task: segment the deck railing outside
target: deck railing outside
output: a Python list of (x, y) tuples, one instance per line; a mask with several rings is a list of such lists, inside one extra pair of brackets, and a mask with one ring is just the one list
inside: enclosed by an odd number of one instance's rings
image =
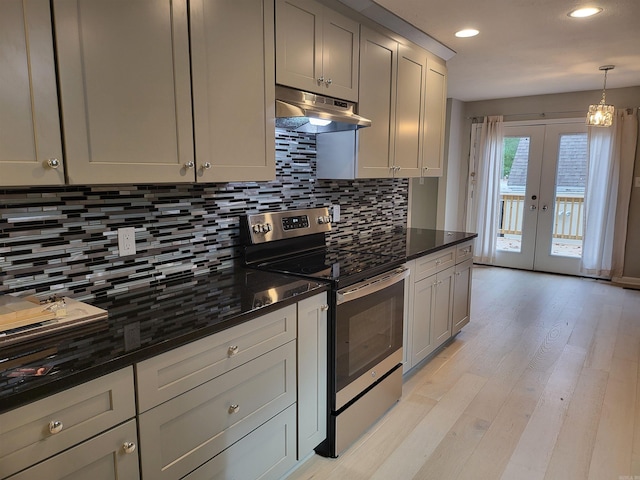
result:
[[(558, 195), (556, 198), (555, 204), (553, 238), (572, 239), (581, 240), (583, 233), (583, 219), (584, 197), (567, 195), (563, 196)], [(498, 233), (502, 235), (508, 234), (519, 235), (522, 233), (522, 222), (525, 205), (525, 196), (520, 194), (501, 194), (501, 215)]]

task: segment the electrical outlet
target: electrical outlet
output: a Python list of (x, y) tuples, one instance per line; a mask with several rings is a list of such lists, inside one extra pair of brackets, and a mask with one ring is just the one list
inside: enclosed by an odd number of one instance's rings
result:
[(336, 223), (340, 221), (340, 205), (336, 204), (334, 205), (332, 205), (332, 222)]
[(119, 256), (125, 256), (132, 255), (136, 254), (135, 233), (135, 227), (125, 227), (117, 229), (118, 235), (118, 240)]

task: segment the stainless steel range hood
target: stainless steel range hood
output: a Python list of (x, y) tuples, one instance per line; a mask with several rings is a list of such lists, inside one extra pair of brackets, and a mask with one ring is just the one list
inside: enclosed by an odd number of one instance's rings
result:
[(301, 91), (287, 87), (276, 85), (276, 127), (306, 133), (322, 133), (351, 130), (371, 126), (371, 121), (355, 114), (356, 104), (351, 102)]

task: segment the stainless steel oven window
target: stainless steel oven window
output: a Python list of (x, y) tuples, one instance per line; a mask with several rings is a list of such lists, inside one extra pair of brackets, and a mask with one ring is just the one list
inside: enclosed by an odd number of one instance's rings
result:
[[(404, 272), (398, 271), (368, 283), (364, 282), (349, 289), (338, 292), (338, 303), (336, 315), (337, 348), (336, 363), (336, 392), (340, 390), (402, 347), (402, 337), (404, 290)], [(392, 280), (384, 282), (385, 278)]]

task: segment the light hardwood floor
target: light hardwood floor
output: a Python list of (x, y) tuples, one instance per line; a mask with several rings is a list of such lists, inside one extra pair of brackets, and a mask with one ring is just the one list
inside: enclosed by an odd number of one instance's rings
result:
[(393, 408), (338, 459), (329, 459), (314, 455), (287, 479), (474, 480), (508, 479), (521, 480), (640, 480), (640, 291), (625, 290), (600, 281), (496, 268), (475, 266), (473, 271), (472, 320), (446, 349), (405, 379), (402, 399)]

